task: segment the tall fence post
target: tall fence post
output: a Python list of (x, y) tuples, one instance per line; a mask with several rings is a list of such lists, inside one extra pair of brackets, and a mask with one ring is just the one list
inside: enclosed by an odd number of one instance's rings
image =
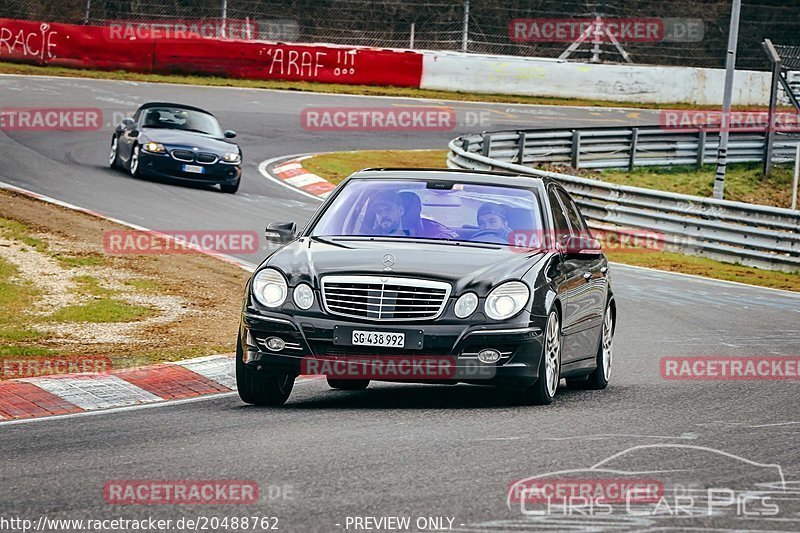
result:
[(524, 131), (520, 131), (518, 139), (518, 146), (517, 163), (523, 166), (524, 162), (524, 157), (526, 138), (526, 134)]
[(412, 22), (410, 28), (410, 30), (409, 49), (414, 49), (415, 33), (415, 22)]
[(631, 131), (631, 140), (629, 158), (628, 170), (633, 171), (635, 164), (635, 160), (638, 143), (639, 128), (634, 127)]
[(763, 167), (763, 174), (768, 177), (771, 172), (775, 132), (774, 129), (778, 92), (781, 74), (781, 60), (771, 41), (765, 38), (763, 46), (769, 57), (772, 64), (772, 70), (771, 87), (769, 105), (769, 116), (765, 140), (765, 145)]
[(484, 133), (481, 135), (482, 139), (482, 155), (486, 157), (490, 156), (491, 145), (492, 139), (491, 135), (487, 133)]
[(461, 51), (465, 54), (468, 50), (469, 28), (469, 0), (464, 0), (464, 12), (462, 38), (462, 44)]
[(91, 9), (91, 0), (87, 0), (85, 13), (84, 24), (88, 25), (90, 19)]
[(222, 23), (221, 31), (223, 39), (227, 37), (227, 10), (228, 4), (227, 0), (222, 0), (222, 13), (221, 15)]
[(571, 164), (573, 168), (578, 169), (580, 162), (580, 143), (581, 135), (580, 130), (573, 130), (572, 145)]
[(696, 165), (699, 170), (703, 166), (705, 159), (706, 144), (707, 138), (707, 133), (705, 129), (700, 129), (699, 133)]
[(797, 210), (798, 183), (800, 176), (800, 143), (798, 143), (796, 150), (795, 159), (795, 163), (793, 179), (793, 186), (792, 199), (791, 210)]

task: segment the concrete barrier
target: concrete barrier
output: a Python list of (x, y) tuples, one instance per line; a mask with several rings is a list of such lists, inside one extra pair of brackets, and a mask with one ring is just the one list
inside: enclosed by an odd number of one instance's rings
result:
[[(721, 105), (724, 82), (724, 70), (703, 68), (579, 63), (553, 59), (467, 54), (448, 52), (423, 52), (423, 63), (421, 88), (466, 92), (605, 100), (618, 102), (677, 103), (708, 105)], [(768, 105), (771, 76), (767, 72), (745, 71), (736, 71), (733, 99), (734, 105)]]

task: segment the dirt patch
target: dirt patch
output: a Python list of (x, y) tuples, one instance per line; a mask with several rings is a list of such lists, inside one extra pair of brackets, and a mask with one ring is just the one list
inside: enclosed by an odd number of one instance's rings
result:
[[(26, 287), (27, 294), (35, 294), (19, 315), (20, 330), (35, 331), (35, 335), (2, 338), (2, 344), (17, 345), (18, 350), (7, 352), (5, 357), (30, 353), (109, 357), (115, 367), (131, 366), (234, 350), (242, 293), (249, 274), (235, 265), (198, 253), (163, 255), (107, 255), (103, 246), (105, 232), (126, 228), (108, 221), (3, 190), (0, 194), (0, 217), (21, 224), (14, 233), (0, 231), (0, 258), (13, 273), (7, 276), (7, 283)], [(127, 312), (136, 319), (118, 320), (105, 318), (100, 321), (56, 318), (59, 311), (70, 307), (70, 316), (100, 308)]]

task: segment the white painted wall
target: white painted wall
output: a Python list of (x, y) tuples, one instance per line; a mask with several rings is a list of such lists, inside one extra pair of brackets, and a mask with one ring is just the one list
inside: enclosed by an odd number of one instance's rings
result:
[[(421, 88), (470, 92), (592, 99), (625, 102), (676, 103), (711, 105), (721, 105), (724, 83), (724, 69), (578, 63), (549, 59), (423, 51), (423, 68)], [(769, 100), (770, 76), (769, 72), (737, 71), (735, 75), (733, 105), (767, 105)]]

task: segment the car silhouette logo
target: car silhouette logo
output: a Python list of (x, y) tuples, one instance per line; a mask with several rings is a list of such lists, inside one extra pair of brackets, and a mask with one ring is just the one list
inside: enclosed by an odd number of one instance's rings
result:
[(390, 267), (394, 265), (396, 260), (394, 255), (389, 253), (390, 254), (385, 254), (382, 259), (382, 262), (385, 267)]

